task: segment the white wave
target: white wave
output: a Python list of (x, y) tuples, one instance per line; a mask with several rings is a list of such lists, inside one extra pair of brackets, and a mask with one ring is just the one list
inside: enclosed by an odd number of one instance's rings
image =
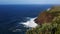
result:
[(51, 10), (51, 8), (48, 8), (47, 11)]
[(34, 28), (38, 25), (33, 21), (37, 18), (35, 17), (36, 18), (32, 18), (26, 17), (31, 20), (28, 21), (19, 23), (20, 24), (26, 25), (24, 26), (26, 27), (33, 27)]

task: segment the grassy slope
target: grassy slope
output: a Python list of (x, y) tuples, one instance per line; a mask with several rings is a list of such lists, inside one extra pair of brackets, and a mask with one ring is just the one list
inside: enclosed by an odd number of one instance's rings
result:
[(43, 24), (37, 26), (37, 27), (27, 31), (26, 34), (60, 34), (60, 9), (59, 11), (60, 8), (58, 7), (53, 7), (50, 11), (46, 11), (47, 13), (51, 13), (54, 17), (51, 22), (47, 23), (43, 23)]

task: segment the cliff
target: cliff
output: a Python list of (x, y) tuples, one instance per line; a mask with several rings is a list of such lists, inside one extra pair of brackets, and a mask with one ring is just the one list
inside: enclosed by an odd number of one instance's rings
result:
[(47, 10), (43, 12), (40, 13), (42, 14), (39, 14), (37, 18), (35, 20), (36, 23), (39, 24), (51, 22), (55, 17), (59, 15), (60, 17), (60, 6), (56, 6), (52, 7), (48, 12)]
[(36, 19), (34, 20), (36, 24), (37, 22), (38, 26), (37, 27), (32, 29), (33, 30), (29, 30), (25, 33), (28, 34), (60, 34), (60, 6), (55, 6), (51, 7), (51, 9), (47, 11), (46, 9), (45, 11), (40, 13)]

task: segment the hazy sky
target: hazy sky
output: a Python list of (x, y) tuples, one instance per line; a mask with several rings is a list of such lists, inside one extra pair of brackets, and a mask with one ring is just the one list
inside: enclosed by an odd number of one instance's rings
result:
[(60, 4), (60, 0), (0, 0), (0, 4)]

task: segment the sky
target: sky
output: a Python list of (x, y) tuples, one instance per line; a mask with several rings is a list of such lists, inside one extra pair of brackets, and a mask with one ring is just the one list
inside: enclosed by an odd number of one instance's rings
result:
[(60, 4), (60, 0), (0, 0), (0, 4)]

